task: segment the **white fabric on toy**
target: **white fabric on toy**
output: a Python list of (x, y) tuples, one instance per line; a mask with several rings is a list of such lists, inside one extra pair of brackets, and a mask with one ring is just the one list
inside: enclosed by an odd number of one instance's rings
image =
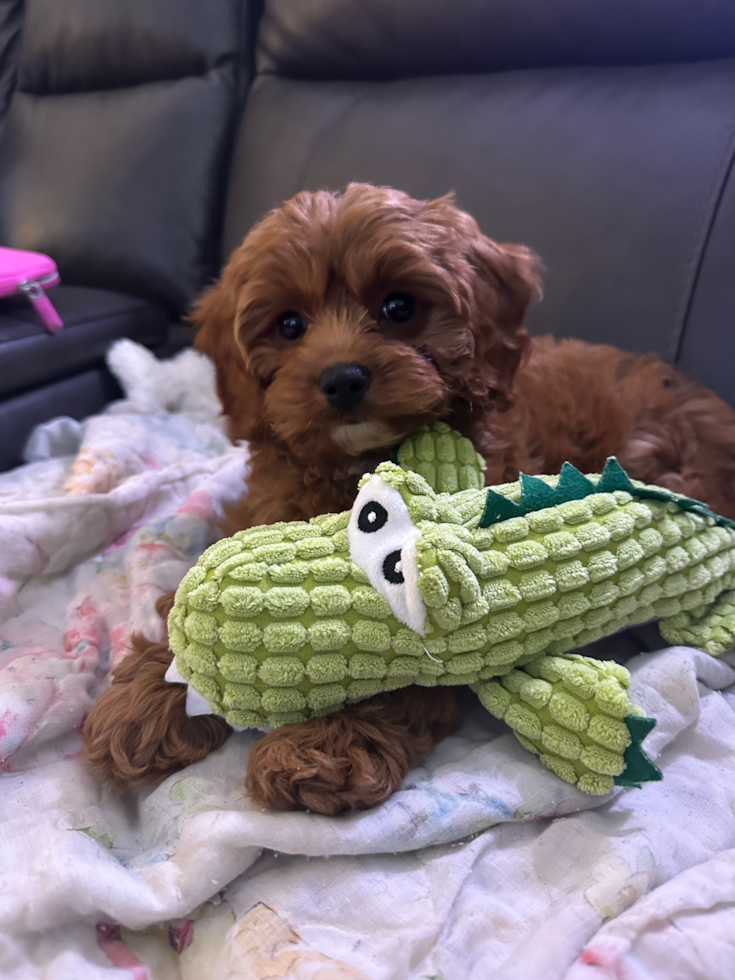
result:
[(418, 589), (418, 575), (416, 563), (416, 541), (420, 533), (411, 518), (408, 508), (400, 494), (377, 475), (373, 475), (359, 493), (353, 507), (347, 531), (351, 558), (367, 576), (371, 585), (388, 603), (394, 616), (420, 635), (425, 635), (426, 609)]
[[(203, 715), (212, 715), (213, 713), (206, 698), (190, 686), (177, 667), (175, 659), (171, 663), (164, 676), (165, 681), (169, 683), (179, 683), (187, 686), (186, 713), (187, 717), (195, 717)], [(267, 732), (271, 730), (269, 725), (256, 729), (248, 729), (247, 727), (231, 724), (231, 728), (237, 732), (251, 730)]]
[(164, 676), (165, 680), (170, 683), (178, 683), (187, 685), (186, 714), (190, 717), (195, 717), (201, 715), (213, 714), (206, 698), (189, 685), (187, 681), (177, 668), (175, 659), (173, 659)]

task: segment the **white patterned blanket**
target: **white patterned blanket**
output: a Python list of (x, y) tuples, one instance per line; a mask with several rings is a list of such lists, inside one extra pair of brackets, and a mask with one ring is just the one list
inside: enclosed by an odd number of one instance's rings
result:
[(349, 819), (263, 812), (245, 796), (242, 780), (254, 734), (234, 735), (219, 752), (156, 787), (116, 797), (96, 782), (79, 759), (81, 723), (135, 628), (157, 637), (163, 629), (153, 606), (213, 539), (220, 508), (242, 492), (247, 449), (229, 446), (210, 411), (144, 414), (125, 404), (80, 426), (70, 422), (50, 424), (33, 441), (35, 456), (70, 450), (0, 476), (0, 976), (9, 980), (202, 980), (430, 980), (596, 980), (600, 978), (732, 980), (735, 975), (735, 655), (716, 660), (686, 647), (643, 654), (630, 661), (636, 700), (660, 722), (646, 744), (666, 778), (603, 800), (587, 798), (548, 773), (467, 695), (465, 725), (407, 777), (402, 790), (380, 808)]

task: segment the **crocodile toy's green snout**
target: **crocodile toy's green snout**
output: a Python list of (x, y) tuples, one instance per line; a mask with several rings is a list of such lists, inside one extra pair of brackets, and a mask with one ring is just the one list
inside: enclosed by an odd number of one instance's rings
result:
[(613, 460), (599, 477), (586, 477), (567, 465), (558, 477), (528, 478), (489, 490), (482, 487), (482, 462), (469, 444), (439, 422), (400, 446), (394, 463), (384, 463), (363, 479), (351, 512), (250, 529), (211, 546), (182, 581), (169, 621), (170, 644), (177, 657), (167, 679), (189, 683), (188, 712), (221, 714), (236, 727), (265, 727), (305, 720), (384, 691), (410, 685), (469, 684), (492, 714), (505, 719), (525, 746), (562, 778), (593, 794), (661, 776), (639, 747), (649, 725), (630, 701), (626, 668), (567, 652), (627, 626), (657, 618), (668, 641), (695, 644), (714, 654), (735, 645), (735, 609), (727, 592), (735, 586), (735, 528), (700, 503), (631, 481)]

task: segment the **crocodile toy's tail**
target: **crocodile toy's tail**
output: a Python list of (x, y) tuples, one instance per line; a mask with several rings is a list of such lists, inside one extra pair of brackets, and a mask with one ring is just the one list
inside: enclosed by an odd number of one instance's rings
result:
[(472, 686), (491, 714), (506, 721), (525, 748), (539, 756), (542, 763), (559, 777), (591, 795), (604, 795), (616, 785), (639, 786), (642, 782), (662, 779), (662, 774), (642, 749), (641, 742), (654, 726), (656, 721), (644, 717), (631, 701), (628, 692), (630, 676), (625, 668), (613, 662), (601, 662), (579, 655), (570, 654), (558, 657), (543, 656), (495, 680), (481, 681)]
[(662, 619), (659, 624), (661, 634), (670, 643), (695, 647), (716, 656), (735, 647), (735, 592), (731, 591), (721, 594), (710, 606), (682, 612), (674, 616)]

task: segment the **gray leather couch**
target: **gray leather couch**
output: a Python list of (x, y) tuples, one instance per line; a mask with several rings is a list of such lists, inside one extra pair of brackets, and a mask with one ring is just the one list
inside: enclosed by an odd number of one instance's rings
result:
[(25, 0), (0, 0), (0, 97), (14, 89), (0, 139), (0, 243), (45, 251), (57, 258), (64, 282), (54, 296), (69, 326), (56, 337), (47, 336), (19, 301), (0, 301), (0, 466), (15, 465), (29, 427), (55, 414), (88, 415), (116, 393), (102, 362), (105, 348), (116, 336), (130, 336), (160, 350), (191, 300), (262, 213), (303, 188), (342, 188), (352, 179), (394, 185), (422, 198), (453, 191), (491, 237), (532, 245), (547, 266), (545, 299), (529, 315), (530, 330), (612, 343), (636, 351), (657, 351), (735, 404), (735, 4), (730, 0), (449, 0), (96, 0)]

